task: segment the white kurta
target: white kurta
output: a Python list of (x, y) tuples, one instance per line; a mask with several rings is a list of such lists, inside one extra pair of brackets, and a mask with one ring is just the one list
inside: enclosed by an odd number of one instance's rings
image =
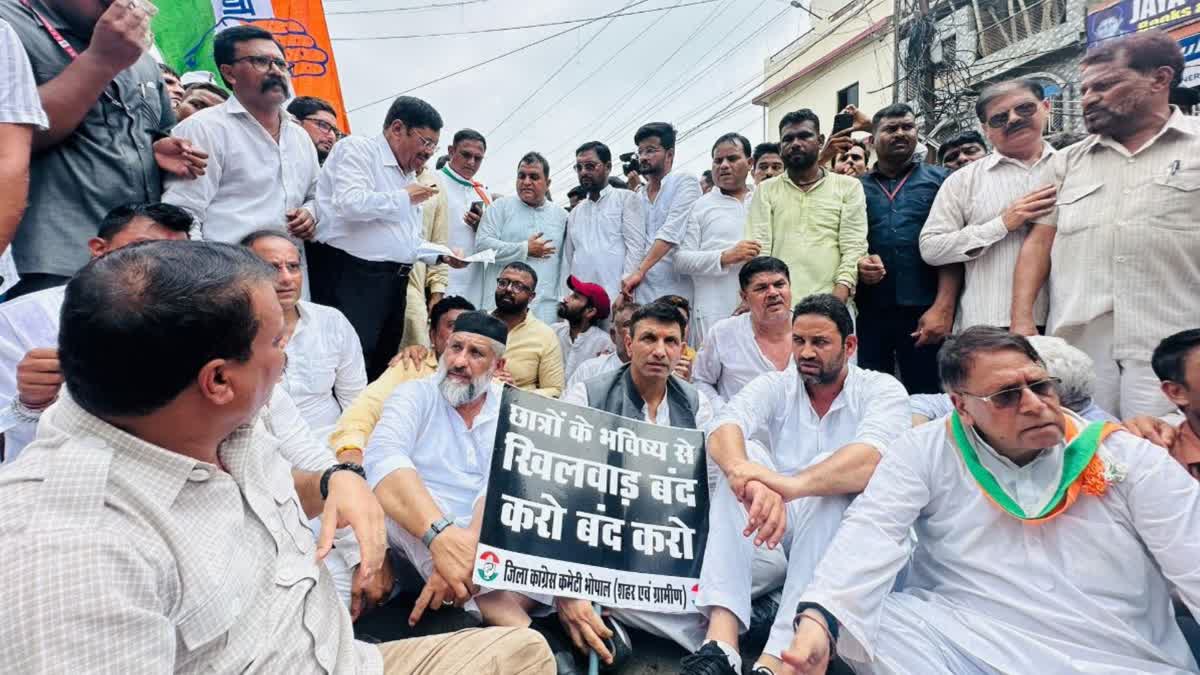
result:
[(596, 326), (591, 326), (572, 341), (570, 335), (570, 327), (567, 321), (559, 321), (551, 326), (558, 337), (564, 360), (564, 378), (569, 382), (573, 374), (582, 363), (593, 358), (614, 352), (614, 345), (607, 332)]
[(579, 364), (574, 374), (568, 379), (567, 384), (568, 390), (576, 384), (584, 382), (592, 378), (617, 369), (625, 364), (614, 350), (613, 353), (589, 359)]
[(698, 179), (693, 175), (681, 172), (672, 172), (665, 177), (654, 202), (650, 202), (645, 191), (639, 193), (645, 218), (640, 228), (630, 240), (640, 240), (640, 245), (627, 251), (626, 269), (633, 270), (638, 268), (656, 241), (661, 240), (671, 243), (675, 247), (644, 275), (643, 280), (635, 291), (635, 300), (641, 304), (647, 304), (664, 295), (674, 294), (691, 299), (693, 294), (690, 278), (681, 276), (675, 265), (676, 248), (683, 242), (691, 209), (702, 193)]
[[(1162, 449), (1118, 430), (1103, 445), (1129, 475), (1100, 498), (1084, 494), (1063, 516), (1039, 525), (1026, 525), (993, 505), (970, 476), (942, 421), (912, 429), (889, 447), (864, 493), (854, 502), (803, 598), (826, 607), (842, 625), (839, 654), (857, 662), (874, 661), (857, 672), (901, 673), (946, 672), (949, 663), (965, 662), (1002, 673), (1096, 673), (1115, 674), (1196, 672), (1197, 666), (1175, 622), (1167, 579), (1194, 613), (1200, 605), (1200, 486)], [(904, 590), (891, 592), (896, 578), (912, 552)], [(915, 551), (909, 537), (910, 526), (917, 532)]]
[(348, 320), (335, 308), (304, 301), (297, 304), (300, 318), (286, 348), (288, 361), (279, 385), (286, 390), (320, 439), (325, 439), (332, 430), (341, 414), (367, 386), (367, 380), (360, 340)]
[(683, 242), (675, 254), (676, 269), (680, 274), (690, 276), (694, 285), (693, 324), (699, 342), (703, 344), (714, 324), (732, 315), (740, 302), (738, 273), (742, 264), (724, 267), (720, 263), (722, 253), (744, 239), (750, 192), (741, 200), (725, 194), (719, 189), (714, 189), (698, 199), (692, 209)]
[[(557, 309), (562, 287), (563, 242), (568, 214), (562, 207), (546, 200), (539, 208), (526, 205), (517, 195), (498, 199), (486, 212), (479, 226), (476, 243), (480, 250), (494, 249), (496, 257), (495, 264), (487, 265), (483, 273), (483, 295), (481, 309), (488, 311), (495, 309), (496, 280), (504, 266), (512, 262), (525, 262), (538, 274), (536, 296), (530, 304), (530, 312), (548, 326), (557, 321)], [(555, 249), (555, 253), (543, 258), (533, 258), (528, 255), (528, 238), (539, 232)]]
[[(749, 312), (721, 320), (711, 327), (703, 345), (698, 351), (693, 370), (693, 382), (698, 388), (709, 396), (718, 411), (750, 382), (760, 375), (778, 370), (774, 364), (764, 355), (755, 338), (751, 316)], [(794, 369), (794, 360), (790, 353), (785, 372)]]
[[(637, 193), (608, 186), (601, 190), (598, 200), (582, 199), (569, 214), (566, 237), (563, 248), (565, 269), (580, 280), (601, 285), (609, 296), (611, 303), (618, 299), (622, 277), (632, 270), (625, 267), (627, 250), (638, 247), (643, 238), (638, 233), (644, 222), (643, 202)], [(567, 274), (563, 274), (564, 290)]]

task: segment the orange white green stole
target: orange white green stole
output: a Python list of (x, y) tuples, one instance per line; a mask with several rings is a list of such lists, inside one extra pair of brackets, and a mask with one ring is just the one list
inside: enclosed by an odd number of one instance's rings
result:
[(1000, 509), (1027, 524), (1034, 525), (1046, 522), (1064, 513), (1079, 497), (1080, 492), (1095, 496), (1102, 496), (1109, 485), (1124, 479), (1124, 469), (1105, 459), (1106, 454), (1100, 451), (1103, 440), (1114, 431), (1121, 429), (1120, 425), (1106, 422), (1094, 422), (1079, 430), (1071, 416), (1065, 416), (1065, 445), (1062, 472), (1058, 487), (1053, 496), (1040, 512), (1029, 514), (1006, 492), (993, 475), (980, 461), (956, 410), (947, 419), (948, 431), (967, 469), (985, 496)]

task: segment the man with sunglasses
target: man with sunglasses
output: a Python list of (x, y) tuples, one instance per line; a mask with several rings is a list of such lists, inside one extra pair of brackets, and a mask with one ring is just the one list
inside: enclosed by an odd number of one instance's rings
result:
[[(1056, 151), (1041, 137), (1051, 108), (1040, 84), (1028, 78), (997, 83), (984, 89), (976, 102), (976, 113), (996, 151), (956, 171), (945, 180), (920, 235), (920, 252), (926, 263), (939, 267), (964, 264), (964, 284), (955, 325), (959, 330), (976, 325), (1009, 326), (1014, 273), (1017, 258), (1031, 223), (1052, 211), (1056, 196), (1055, 187), (1044, 182), (1041, 175)], [(1047, 306), (1045, 292), (1040, 293), (1034, 308), (1035, 324), (1045, 326)]]
[(169, 179), (163, 201), (184, 208), (194, 216), (199, 238), (235, 244), (247, 235), (265, 227), (291, 236), (296, 240), (312, 239), (316, 228), (315, 187), (319, 169), (316, 151), (306, 133), (291, 121), (283, 106), (292, 94), (289, 66), (281, 46), (268, 31), (249, 24), (222, 29), (213, 40), (213, 56), (224, 81), (233, 93), (223, 104), (196, 113), (174, 128), (173, 135), (207, 149), (211, 154), (207, 173), (195, 179)]
[(576, 148), (574, 168), (579, 184), (586, 194), (569, 214), (563, 250), (564, 269), (579, 278), (592, 280), (602, 286), (612, 302), (619, 300), (622, 274), (628, 249), (639, 245), (642, 240), (638, 233), (644, 221), (642, 201), (636, 192), (611, 186), (609, 180), (612, 169), (612, 156), (609, 147), (598, 141), (588, 141)]
[[(1028, 340), (1000, 328), (977, 326), (949, 339), (939, 352), (939, 375), (956, 408), (949, 418), (911, 430), (889, 445), (863, 494), (856, 499), (796, 608), (795, 635), (783, 659), (800, 674), (822, 673), (835, 652), (860, 672), (945, 673), (1195, 673), (1198, 667), (1173, 616), (1171, 589), (1194, 611), (1200, 607), (1200, 577), (1195, 572), (1200, 553), (1200, 485), (1160, 448), (1104, 421), (1089, 423), (1062, 407), (1053, 382)], [(897, 575), (907, 567), (905, 582), (895, 591)]]
[(349, 136), (336, 144), (326, 162), (316, 188), (318, 208), (324, 219), (318, 241), (307, 243), (306, 248), (312, 263), (313, 300), (340, 309), (357, 331), (363, 347), (369, 380), (377, 380), (397, 353), (403, 337), (410, 275), (415, 262), (433, 265), (443, 262), (458, 267), (466, 265), (433, 253), (423, 253), (425, 225), (423, 203), (432, 207), (440, 189), (434, 184), (420, 182), (419, 174), (437, 148), (443, 118), (429, 103), (414, 97), (400, 96), (390, 106), (380, 134)]
[(323, 165), (338, 138), (338, 124), (336, 111), (328, 102), (318, 97), (301, 96), (294, 99), (287, 105), (287, 110), (310, 137), (316, 149), (319, 163)]

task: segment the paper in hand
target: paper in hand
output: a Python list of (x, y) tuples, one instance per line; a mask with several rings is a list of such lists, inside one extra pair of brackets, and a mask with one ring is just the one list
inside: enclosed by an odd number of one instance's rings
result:
[(444, 256), (469, 263), (479, 263), (490, 264), (495, 262), (495, 251), (492, 249), (486, 249), (465, 257), (457, 255), (451, 249), (446, 246), (430, 242), (423, 242), (417, 251), (417, 257), (420, 258), (436, 255)]

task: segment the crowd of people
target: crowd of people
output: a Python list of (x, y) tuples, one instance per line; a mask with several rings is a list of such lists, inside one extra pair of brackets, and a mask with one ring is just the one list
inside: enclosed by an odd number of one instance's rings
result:
[[(783, 115), (776, 140), (755, 144), (736, 132), (716, 137), (703, 176), (674, 169), (676, 130), (664, 121), (642, 125), (617, 165), (604, 142), (582, 141), (574, 155), (578, 186), (554, 202), (547, 157), (534, 150), (519, 158), (510, 194), (476, 181), (489, 146), (478, 130), (457, 129), (442, 154), (443, 118), (427, 100), (396, 97), (380, 130), (347, 135), (332, 104), (295, 94), (284, 50), (272, 34), (250, 24), (222, 29), (212, 43), (220, 79), (173, 71), (149, 55), (149, 11), (137, 0), (0, 0), (0, 247), (5, 255), (0, 310), (0, 540), (11, 553), (0, 574), (0, 662), (6, 672), (581, 673), (589, 650), (613, 673), (630, 657), (634, 628), (678, 643), (685, 675), (828, 673), (1197, 673), (1200, 528), (1200, 122), (1169, 103), (1185, 64), (1177, 42), (1154, 30), (1095, 45), (1080, 63), (1085, 137), (1046, 139), (1050, 103), (1034, 80), (990, 82), (974, 104), (980, 126), (929, 150), (910, 105), (843, 111), (852, 125), (829, 135), (809, 108)], [(710, 500), (707, 549), (691, 614), (600, 607), (578, 598), (487, 589), (473, 577), (502, 393), (507, 386), (642, 421), (705, 432)], [(442, 632), (423, 630), (435, 615), (455, 617)]]

